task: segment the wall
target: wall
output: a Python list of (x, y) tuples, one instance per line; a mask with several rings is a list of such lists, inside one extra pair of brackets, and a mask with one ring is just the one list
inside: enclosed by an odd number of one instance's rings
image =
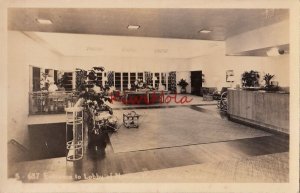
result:
[(246, 51), (254, 50), (258, 49), (271, 47), (275, 47), (279, 45), (289, 44), (289, 20), (284, 20), (284, 21), (257, 29), (243, 33), (237, 35), (226, 39), (226, 53), (229, 54), (234, 54)]
[(28, 99), (29, 85), (29, 65), (38, 66), (36, 67), (58, 68), (59, 62), (59, 57), (44, 48), (20, 32), (14, 31), (8, 31), (8, 90), (8, 140), (12, 139), (16, 139), (20, 143), (27, 147), (28, 147), (29, 143), (28, 138), (27, 121), (29, 109)]
[[(261, 78), (261, 84), (263, 84), (262, 76), (266, 73), (275, 74), (274, 80), (278, 81), (280, 86), (286, 87), (289, 86), (289, 55), (285, 55), (273, 57), (265, 57), (243, 56), (225, 56), (225, 50), (220, 50), (212, 55), (190, 59), (191, 70), (202, 70), (203, 74), (205, 74), (205, 81), (204, 86), (211, 87), (218, 87), (218, 89), (225, 87), (235, 86), (237, 84), (241, 84), (241, 76), (243, 72), (251, 70), (255, 70), (260, 72)], [(232, 84), (226, 82), (226, 70), (234, 70), (234, 83)]]
[(181, 71), (185, 70), (190, 67), (187, 65), (188, 59), (174, 59), (152, 58), (141, 58), (119, 57), (63, 57), (61, 60), (61, 64), (60, 68), (64, 70), (74, 71), (76, 67), (84, 69), (90, 69), (95, 66), (103, 66), (106, 70), (111, 71), (128, 72), (132, 71), (133, 72), (143, 71), (162, 72), (172, 71), (176, 70)]

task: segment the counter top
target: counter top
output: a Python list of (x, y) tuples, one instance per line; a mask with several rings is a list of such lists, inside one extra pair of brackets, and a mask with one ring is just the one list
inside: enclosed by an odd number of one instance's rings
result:
[(252, 90), (242, 89), (238, 89), (228, 88), (228, 90), (239, 91), (243, 91), (250, 92), (259, 93), (274, 94), (289, 94), (289, 92), (283, 91), (272, 91), (258, 90)]

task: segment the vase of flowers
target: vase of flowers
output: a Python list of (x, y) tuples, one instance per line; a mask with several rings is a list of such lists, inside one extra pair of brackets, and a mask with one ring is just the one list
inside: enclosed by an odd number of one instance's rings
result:
[(140, 79), (137, 79), (132, 86), (133, 90), (138, 90), (147, 88), (146, 87), (146, 83), (142, 81), (144, 80)]

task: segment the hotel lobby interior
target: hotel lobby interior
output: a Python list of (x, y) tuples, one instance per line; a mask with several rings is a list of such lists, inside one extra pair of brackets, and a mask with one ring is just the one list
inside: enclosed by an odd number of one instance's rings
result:
[(227, 182), (289, 183), (290, 79), (290, 26), (289, 9), (196, 8), (48, 8), (8, 8), (7, 22), (8, 74), (8, 127), (7, 131), (8, 177), (25, 183), (58, 182), (86, 183), (123, 182)]

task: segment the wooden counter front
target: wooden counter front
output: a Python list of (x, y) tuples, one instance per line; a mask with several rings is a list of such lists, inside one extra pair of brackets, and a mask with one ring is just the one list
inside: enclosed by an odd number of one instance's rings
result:
[(253, 124), (273, 130), (282, 132), (289, 133), (289, 94), (276, 93), (255, 91), (239, 90), (228, 90), (228, 113), (231, 119), (235, 119)]

